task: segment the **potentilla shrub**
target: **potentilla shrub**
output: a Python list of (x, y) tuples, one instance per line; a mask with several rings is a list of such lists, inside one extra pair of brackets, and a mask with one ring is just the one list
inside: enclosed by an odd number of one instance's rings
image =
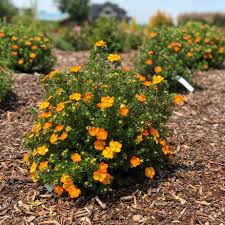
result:
[(117, 20), (115, 19), (110, 18), (106, 17), (99, 17), (91, 29), (90, 36), (86, 38), (88, 38), (91, 45), (92, 47), (97, 40), (103, 40), (107, 42), (107, 45), (110, 51), (115, 53), (116, 52), (123, 52), (124, 50), (125, 44), (127, 37), (127, 36), (125, 32), (121, 32), (119, 24)]
[(7, 94), (11, 88), (11, 74), (10, 70), (8, 70), (4, 65), (7, 63), (5, 62), (0, 61), (0, 102), (5, 99), (5, 98)]
[(26, 72), (35, 71), (45, 72), (50, 70), (54, 63), (55, 59), (52, 54), (52, 45), (48, 37), (41, 33), (32, 29), (33, 28), (26, 27), (22, 25), (7, 25), (8, 29), (6, 34), (1, 30), (5, 27), (0, 25), (0, 32), (4, 33), (4, 37), (2, 39), (7, 47), (8, 56), (10, 59), (11, 68), (22, 71)]
[(165, 125), (171, 110), (174, 100), (177, 104), (181, 99), (169, 93), (167, 87), (167, 83), (163, 77), (158, 75), (149, 80), (141, 75), (120, 66), (120, 55), (108, 54), (105, 41), (98, 41), (90, 56), (87, 66), (82, 69), (78, 64), (66, 71), (55, 70), (41, 79), (43, 86), (46, 91), (46, 99), (40, 104), (37, 119), (26, 139), (26, 146), (30, 149), (30, 153), (24, 156), (24, 160), (28, 164), (33, 180), (43, 184), (54, 185), (54, 190), (57, 195), (67, 194), (73, 199), (83, 194), (92, 192), (104, 193), (117, 185), (129, 184), (133, 181), (137, 182), (137, 178), (151, 178), (174, 158), (172, 149), (166, 140), (167, 132)]
[(221, 66), (224, 61), (225, 57), (225, 40), (224, 33), (218, 27), (205, 24), (198, 22), (190, 22), (179, 28), (183, 34), (182, 39), (186, 41), (186, 49), (189, 49), (185, 56), (186, 65), (193, 70), (207, 70), (210, 68), (217, 68)]
[(171, 27), (173, 28), (165, 28), (163, 29), (159, 28), (153, 29), (150, 33), (149, 31), (148, 35), (139, 50), (139, 55), (135, 61), (138, 71), (149, 78), (156, 75), (160, 75), (167, 79), (168, 82), (171, 87), (176, 87), (178, 83), (177, 82), (177, 77), (181, 76), (191, 82), (191, 72), (189, 68), (185, 65), (185, 61), (184, 57), (189, 50), (183, 43), (182, 37), (182, 33), (179, 29)]

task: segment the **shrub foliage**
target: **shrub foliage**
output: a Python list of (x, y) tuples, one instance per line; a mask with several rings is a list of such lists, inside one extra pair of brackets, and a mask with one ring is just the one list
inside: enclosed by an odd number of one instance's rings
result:
[(139, 56), (136, 62), (137, 67), (141, 73), (149, 77), (155, 74), (161, 74), (168, 79), (168, 81), (173, 88), (177, 85), (177, 76), (182, 76), (191, 82), (191, 72), (198, 70), (207, 70), (210, 68), (217, 68), (223, 63), (225, 55), (224, 49), (225, 45), (225, 41), (223, 33), (218, 28), (192, 22), (180, 27), (176, 27), (160, 29), (153, 29), (148, 35), (144, 43), (140, 48)]
[(155, 76), (150, 80), (135, 72), (122, 69), (120, 65), (120, 55), (108, 54), (105, 41), (98, 41), (91, 53), (87, 66), (83, 69), (79, 66), (75, 66), (66, 71), (56, 70), (41, 79), (46, 92), (46, 99), (39, 106), (39, 112), (35, 123), (26, 140), (26, 145), (31, 151), (29, 155), (25, 155), (24, 160), (29, 165), (32, 178), (44, 184), (53, 184), (56, 195), (68, 193), (71, 198), (75, 198), (89, 190), (103, 193), (111, 189), (113, 185), (129, 184), (138, 177), (146, 177), (153, 178), (157, 170), (162, 169), (173, 157), (173, 152), (166, 140), (167, 133), (165, 125), (173, 104), (173, 95), (168, 92), (166, 81), (160, 76)]
[(45, 72), (50, 70), (54, 63), (55, 59), (52, 54), (52, 46), (50, 41), (48, 37), (41, 33), (28, 27), (28, 28), (22, 25), (7, 25), (2, 23), (0, 27), (1, 40), (2, 46), (5, 50), (4, 53), (9, 59), (11, 68), (27, 72), (32, 71), (38, 71)]

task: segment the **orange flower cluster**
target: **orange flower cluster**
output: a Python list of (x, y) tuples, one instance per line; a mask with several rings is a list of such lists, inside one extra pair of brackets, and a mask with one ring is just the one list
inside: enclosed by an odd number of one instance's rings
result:
[(93, 174), (93, 179), (96, 181), (98, 181), (105, 185), (111, 184), (110, 183), (110, 181), (112, 177), (109, 173), (108, 175), (108, 165), (106, 163), (102, 162), (101, 162), (99, 166), (99, 168), (96, 172), (95, 170)]
[[(72, 180), (70, 176), (71, 175), (66, 174), (64, 175), (62, 175), (60, 180), (63, 184), (63, 186), (62, 186), (64, 190), (66, 190), (69, 194), (71, 199), (72, 198), (77, 198), (79, 197), (81, 192), (79, 188), (78, 188), (74, 185)], [(55, 191), (58, 195), (61, 194), (62, 194), (62, 189), (57, 186), (55, 187)]]
[(177, 53), (178, 52), (181, 50), (182, 44), (178, 42), (173, 42), (171, 43), (170, 43), (168, 47), (172, 49), (173, 49), (173, 51)]
[(102, 97), (101, 99), (101, 103), (98, 103), (97, 105), (98, 107), (103, 109), (112, 107), (114, 103), (114, 97), (106, 96), (107, 97)]

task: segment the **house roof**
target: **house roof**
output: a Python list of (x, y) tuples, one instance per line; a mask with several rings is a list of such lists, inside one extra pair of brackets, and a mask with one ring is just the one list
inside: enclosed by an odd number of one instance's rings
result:
[(92, 4), (91, 7), (91, 11), (90, 16), (91, 20), (93, 20), (97, 18), (99, 14), (99, 12), (101, 12), (104, 8), (109, 7), (113, 8), (118, 14), (119, 15), (124, 16), (122, 17), (126, 17), (126, 13), (127, 14), (125, 10), (121, 8), (116, 4), (114, 4), (110, 2), (105, 2), (107, 3), (99, 4)]

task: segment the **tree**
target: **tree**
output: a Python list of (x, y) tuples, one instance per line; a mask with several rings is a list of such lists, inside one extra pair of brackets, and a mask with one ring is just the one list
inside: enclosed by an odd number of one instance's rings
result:
[(57, 1), (59, 10), (64, 13), (68, 13), (69, 15), (71, 20), (75, 21), (79, 24), (80, 24), (86, 20), (87, 20), (89, 13), (90, 5), (90, 1), (88, 0), (55, 0)]
[(17, 13), (17, 8), (12, 4), (10, 0), (1, 0), (0, 3), (0, 18), (4, 18), (3, 17), (9, 18), (13, 16)]

